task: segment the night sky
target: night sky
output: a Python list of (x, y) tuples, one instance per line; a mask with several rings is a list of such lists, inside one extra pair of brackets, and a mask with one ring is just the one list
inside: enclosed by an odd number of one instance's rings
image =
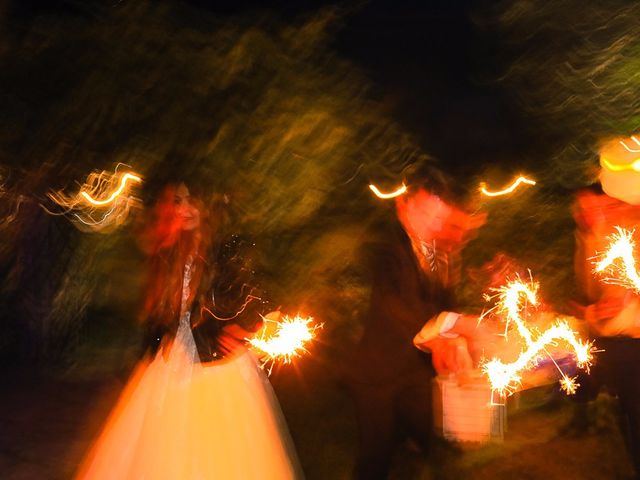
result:
[[(348, 59), (363, 70), (374, 86), (369, 94), (376, 100), (391, 106), (393, 118), (415, 137), (427, 153), (439, 159), (443, 168), (453, 175), (471, 175), (479, 173), (485, 164), (496, 164), (515, 171), (529, 158), (542, 154), (534, 144), (536, 126), (524, 117), (514, 96), (497, 80), (509, 60), (504, 43), (491, 27), (482, 27), (482, 20), (492, 13), (486, 3), (476, 0), (452, 0), (406, 1), (374, 0), (366, 2), (282, 1), (181, 0), (186, 3), (223, 17), (274, 14), (288, 21), (307, 17), (323, 8), (334, 8), (341, 13), (341, 22), (335, 30), (332, 46), (339, 55)], [(92, 16), (105, 7), (103, 2), (83, 2), (71, 0), (28, 0), (9, 2), (11, 18), (20, 18), (18, 24), (29, 25), (28, 19), (43, 13), (61, 12)]]

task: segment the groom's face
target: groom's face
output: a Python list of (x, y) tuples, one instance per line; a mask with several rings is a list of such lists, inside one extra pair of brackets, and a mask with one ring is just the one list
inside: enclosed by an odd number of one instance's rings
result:
[(451, 251), (461, 248), (469, 238), (470, 234), (478, 228), (483, 222), (484, 217), (470, 215), (460, 209), (445, 202), (439, 197), (428, 192), (423, 188), (405, 198), (399, 197), (396, 204), (398, 217), (402, 225), (410, 236), (419, 238), (424, 241), (436, 240), (440, 248), (446, 251)]
[(426, 241), (436, 238), (443, 229), (451, 210), (450, 206), (444, 202), (437, 196), (431, 194), (423, 189), (421, 189), (407, 197), (399, 197), (397, 204), (397, 208), (398, 216), (405, 230), (411, 235)]

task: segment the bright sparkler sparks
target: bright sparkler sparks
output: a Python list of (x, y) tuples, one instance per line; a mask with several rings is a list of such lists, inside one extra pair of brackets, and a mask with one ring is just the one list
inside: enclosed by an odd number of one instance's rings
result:
[[(315, 338), (315, 331), (323, 327), (323, 324), (312, 325), (313, 317), (301, 317), (299, 314), (292, 318), (284, 314), (281, 320), (277, 321), (264, 318), (265, 325), (259, 333), (253, 338), (249, 340), (250, 345), (263, 357), (263, 366), (269, 364), (268, 372), (271, 373), (273, 366), (276, 361), (281, 361), (286, 364), (290, 363), (294, 358), (298, 357), (307, 352), (306, 345)], [(268, 334), (269, 330), (273, 330), (272, 325), (276, 326), (274, 332)]]
[(64, 209), (61, 213), (47, 212), (58, 215), (71, 215), (72, 220), (81, 230), (103, 231), (123, 223), (126, 218), (131, 207), (139, 204), (138, 200), (131, 194), (132, 184), (142, 183), (142, 178), (137, 174), (129, 172), (118, 173), (119, 164), (113, 174), (105, 171), (101, 172), (92, 172), (89, 176), (76, 195), (68, 195), (61, 191), (51, 192), (47, 195), (51, 200)]
[(545, 331), (541, 333), (529, 328), (522, 317), (522, 313), (527, 307), (522, 301), (523, 298), (534, 306), (537, 304), (537, 296), (538, 284), (532, 281), (527, 284), (518, 278), (497, 290), (499, 299), (497, 306), (493, 309), (502, 314), (506, 323), (505, 332), (505, 338), (510, 324), (514, 323), (524, 343), (524, 347), (519, 356), (514, 362), (506, 363), (496, 357), (483, 364), (482, 369), (489, 379), (493, 391), (502, 396), (508, 395), (516, 391), (521, 383), (523, 372), (536, 366), (544, 355), (549, 356), (562, 376), (561, 385), (568, 394), (574, 393), (578, 385), (562, 371), (553, 358), (546, 350), (548, 346), (556, 346), (558, 341), (562, 341), (569, 346), (573, 352), (578, 368), (588, 369), (592, 356), (592, 343), (581, 341), (566, 321), (559, 320)]
[[(632, 290), (636, 293), (640, 293), (640, 276), (637, 271), (633, 254), (635, 247), (635, 243), (633, 239), (633, 232), (628, 231), (616, 225), (616, 232), (609, 237), (610, 243), (606, 251), (596, 259), (594, 271), (603, 277), (602, 281), (609, 284), (618, 285)], [(604, 276), (608, 273), (610, 276)]]
[(510, 186), (502, 190), (496, 191), (489, 191), (485, 182), (480, 183), (480, 192), (487, 196), (492, 197), (500, 196), (512, 193), (518, 188), (520, 184), (536, 185), (536, 181), (527, 178), (523, 176), (519, 176), (516, 180), (514, 180)]
[(576, 378), (567, 376), (568, 375), (563, 375), (560, 381), (561, 389), (568, 395), (572, 395), (576, 393), (577, 389), (580, 385), (580, 384), (576, 382)]
[(385, 193), (381, 192), (375, 185), (371, 184), (369, 186), (370, 190), (379, 198), (384, 199), (389, 199), (397, 197), (407, 192), (407, 186), (403, 183), (400, 187), (395, 190), (391, 192)]

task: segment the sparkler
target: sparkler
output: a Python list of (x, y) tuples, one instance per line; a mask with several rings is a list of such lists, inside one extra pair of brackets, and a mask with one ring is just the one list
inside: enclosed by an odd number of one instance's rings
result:
[(564, 391), (568, 394), (574, 393), (579, 385), (564, 373), (547, 350), (547, 346), (557, 346), (558, 341), (564, 342), (572, 351), (578, 367), (588, 370), (592, 356), (592, 343), (581, 341), (566, 321), (559, 319), (550, 327), (542, 333), (528, 327), (522, 316), (522, 312), (527, 310), (527, 302), (535, 306), (538, 302), (537, 297), (538, 284), (532, 281), (526, 283), (518, 278), (497, 290), (499, 299), (497, 305), (491, 310), (501, 314), (505, 322), (505, 339), (508, 334), (509, 326), (513, 323), (524, 343), (524, 347), (519, 356), (514, 362), (508, 363), (496, 358), (484, 363), (481, 368), (488, 377), (493, 391), (503, 397), (516, 391), (520, 385), (523, 372), (536, 366), (544, 354), (550, 358), (562, 376), (561, 385)]
[(122, 163), (117, 165), (114, 174), (105, 171), (99, 172), (92, 172), (89, 176), (76, 195), (68, 195), (61, 191), (51, 192), (47, 195), (53, 202), (64, 209), (62, 212), (52, 212), (46, 209), (49, 213), (57, 215), (71, 215), (73, 221), (81, 230), (101, 231), (114, 227), (124, 222), (131, 207), (139, 203), (137, 199), (131, 195), (132, 184), (142, 182), (142, 178), (137, 174), (130, 172), (117, 172)]
[[(264, 318), (265, 325), (255, 337), (249, 340), (250, 345), (263, 357), (263, 366), (269, 365), (267, 370), (270, 375), (275, 361), (281, 361), (286, 364), (291, 363), (293, 359), (307, 352), (306, 344), (315, 338), (315, 332), (324, 324), (312, 324), (313, 318), (297, 315), (292, 318), (284, 314), (281, 320), (277, 321)], [(275, 331), (269, 333), (270, 329)]]
[(407, 192), (407, 188), (404, 183), (395, 190), (391, 192), (385, 193), (381, 192), (375, 185), (371, 184), (369, 186), (370, 190), (379, 198), (384, 199), (389, 199), (397, 197)]
[(490, 197), (494, 197), (509, 194), (513, 192), (517, 189), (520, 184), (536, 185), (536, 182), (523, 176), (519, 176), (516, 180), (514, 180), (510, 186), (502, 190), (496, 191), (489, 191), (485, 182), (480, 183), (480, 191), (485, 195)]
[[(608, 237), (609, 245), (605, 252), (596, 258), (594, 272), (602, 277), (602, 281), (609, 284), (618, 285), (628, 289), (632, 290), (636, 293), (640, 293), (640, 276), (636, 270), (635, 261), (633, 254), (635, 247), (635, 243), (633, 239), (633, 231), (628, 231), (618, 226), (615, 227), (616, 233)], [(608, 272), (609, 276), (605, 276)]]
[(577, 389), (581, 384), (577, 383), (575, 377), (570, 377), (563, 373), (562, 379), (560, 381), (561, 389), (568, 395), (572, 395), (576, 393)]

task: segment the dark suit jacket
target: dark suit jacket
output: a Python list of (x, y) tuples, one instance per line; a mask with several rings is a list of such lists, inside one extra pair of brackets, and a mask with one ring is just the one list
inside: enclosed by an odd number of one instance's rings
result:
[(378, 384), (394, 382), (416, 374), (433, 375), (430, 356), (414, 347), (412, 340), (427, 320), (443, 310), (452, 310), (454, 301), (452, 290), (441, 285), (436, 276), (430, 276), (420, 268), (408, 237), (398, 223), (389, 227), (384, 240), (369, 245), (369, 260), (372, 265), (371, 274), (372, 289), (369, 308), (364, 319), (364, 333), (353, 354), (349, 369), (351, 380), (358, 383)]

